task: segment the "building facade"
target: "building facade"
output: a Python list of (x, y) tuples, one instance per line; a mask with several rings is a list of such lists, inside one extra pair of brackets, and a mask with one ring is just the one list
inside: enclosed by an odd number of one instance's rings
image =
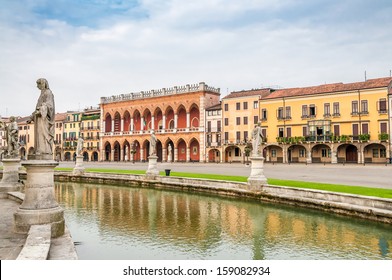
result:
[(80, 129), (80, 137), (84, 138), (83, 147), (83, 157), (84, 161), (99, 161), (100, 147), (99, 140), (100, 142), (100, 107), (95, 108), (91, 107), (85, 109), (82, 113)]
[(380, 78), (361, 82), (345, 84), (340, 83), (301, 88), (295, 88), (276, 90), (260, 100), (260, 121), (266, 137), (265, 142), (262, 146), (266, 162), (281, 162), (286, 163), (293, 162), (316, 163), (385, 163), (391, 152), (388, 142), (389, 138), (388, 94), (391, 90), (392, 78)]
[(100, 144), (102, 161), (143, 161), (148, 160), (151, 131), (155, 133), (157, 140), (156, 146), (158, 161), (169, 162), (184, 162), (197, 161), (204, 162), (206, 158), (205, 151), (205, 109), (220, 102), (220, 90), (209, 86), (202, 82), (198, 84), (155, 90), (144, 92), (124, 94), (108, 97), (102, 97), (100, 105), (101, 111), (101, 133)]
[(206, 109), (205, 114), (206, 123), (205, 127), (206, 133), (205, 132), (206, 139), (205, 137), (206, 149), (206, 162), (214, 162), (218, 163), (223, 161), (222, 152), (222, 110), (221, 103), (210, 107)]
[(66, 118), (63, 124), (63, 151), (64, 153), (63, 160), (67, 161), (76, 160), (76, 153), (77, 143), (80, 133), (81, 119), (82, 113), (78, 111), (70, 111), (66, 113)]
[(231, 93), (222, 99), (223, 143), (222, 151), (223, 155), (223, 162), (245, 162), (246, 158), (245, 152), (245, 148), (248, 142), (252, 140), (250, 134), (254, 127), (259, 121), (260, 116), (259, 107), (259, 100), (271, 93), (271, 89), (255, 89), (257, 90), (252, 90), (236, 92)]

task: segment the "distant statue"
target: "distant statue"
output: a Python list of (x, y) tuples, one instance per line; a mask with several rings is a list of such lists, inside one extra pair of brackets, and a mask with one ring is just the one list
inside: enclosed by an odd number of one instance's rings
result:
[(172, 147), (169, 143), (168, 148), (168, 161), (171, 161), (172, 157)]
[(155, 135), (154, 131), (152, 131), (150, 140), (149, 149), (149, 155), (152, 156), (156, 156), (156, 147), (157, 139)]
[(15, 117), (11, 116), (9, 120), (11, 121), (8, 125), (3, 122), (0, 123), (0, 124), (3, 128), (4, 126), (7, 145), (6, 154), (5, 152), (6, 157), (10, 158), (14, 158), (18, 157), (18, 151), (19, 147), (18, 138), (18, 133), (19, 131), (17, 123)]
[(35, 110), (32, 114), (30, 120), (26, 121), (29, 123), (34, 122), (34, 154), (36, 159), (49, 159), (53, 157), (53, 147), (55, 131), (55, 108), (54, 97), (49, 87), (48, 81), (43, 78), (37, 79), (37, 86), (41, 91)]
[(81, 137), (78, 138), (77, 147), (77, 155), (82, 155), (82, 154), (84, 139)]
[(252, 145), (253, 149), (252, 154), (254, 156), (259, 154), (259, 153), (258, 149), (263, 139), (262, 130), (260, 126), (260, 124), (256, 124), (252, 132)]

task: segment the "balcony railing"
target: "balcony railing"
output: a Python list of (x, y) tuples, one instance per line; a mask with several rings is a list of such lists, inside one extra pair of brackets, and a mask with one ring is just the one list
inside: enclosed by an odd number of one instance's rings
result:
[[(370, 134), (361, 134), (359, 135), (343, 135), (339, 136), (329, 135), (314, 135), (306, 136), (284, 137), (276, 137), (276, 141), (279, 143), (288, 144), (305, 143), (314, 142), (321, 142), (319, 143), (328, 142), (366, 142), (370, 140)], [(387, 140), (389, 136), (387, 135), (388, 136), (383, 136), (383, 142)], [(380, 135), (379, 138), (381, 140)]]

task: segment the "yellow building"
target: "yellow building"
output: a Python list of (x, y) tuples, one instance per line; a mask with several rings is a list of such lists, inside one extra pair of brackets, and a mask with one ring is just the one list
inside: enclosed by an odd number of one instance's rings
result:
[(33, 154), (34, 150), (34, 123), (27, 123), (27, 121), (31, 119), (31, 115), (27, 117), (23, 117), (16, 120), (18, 125), (19, 133), (18, 131), (19, 145), (20, 143), (19, 150), (19, 154), (21, 159), (27, 159), (27, 155), (29, 154)]
[(58, 161), (64, 160), (63, 159), (63, 131), (64, 127), (63, 124), (67, 117), (67, 113), (56, 113), (55, 118), (55, 129), (54, 146), (55, 144), (54, 151), (54, 159)]
[(346, 163), (344, 162), (361, 163), (373, 162), (385, 163), (390, 154), (390, 148), (388, 144), (389, 134), (388, 124), (389, 120), (387, 97), (392, 85), (392, 78), (381, 78), (346, 84), (339, 83), (308, 87), (276, 90), (260, 100), (260, 120), (266, 140), (262, 147), (267, 162)]
[(258, 89), (256, 90), (243, 91), (237, 92), (233, 92), (226, 96), (222, 100), (222, 109), (223, 131), (223, 162), (243, 162), (246, 160), (245, 151), (246, 144), (252, 139), (250, 134), (254, 127), (259, 121), (259, 99), (266, 96), (270, 93), (271, 89)]
[(83, 113), (75, 111), (67, 112), (67, 116), (64, 121), (63, 128), (63, 150), (64, 154), (63, 159), (67, 161), (76, 159), (76, 155), (77, 141), (79, 137), (80, 133), (81, 117)]
[(80, 136), (84, 139), (83, 148), (83, 155), (84, 161), (99, 161), (99, 143), (100, 139), (99, 135), (100, 131), (100, 107), (95, 108), (91, 107), (84, 110), (81, 117)]

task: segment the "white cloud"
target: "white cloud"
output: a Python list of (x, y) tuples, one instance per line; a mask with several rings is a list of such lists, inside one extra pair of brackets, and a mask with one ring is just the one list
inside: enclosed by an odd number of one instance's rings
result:
[(107, 25), (99, 28), (75, 26), (63, 20), (50, 19), (37, 23), (34, 16), (24, 11), (28, 25), (6, 21), (10, 18), (1, 14), (0, 37), (0, 90), (2, 98), (0, 114), (25, 115), (31, 113), (39, 93), (35, 86), (35, 79), (42, 77), (47, 78), (56, 97), (57, 112), (97, 105), (100, 97), (129, 92), (196, 83), (205, 81), (208, 85), (221, 88), (224, 95), (228, 91), (254, 88), (263, 85), (279, 84), (286, 87), (338, 82), (350, 82), (362, 80), (364, 71), (371, 77), (387, 76), (391, 68), (392, 54), (386, 50), (392, 47), (391, 30), (384, 24), (391, 21), (384, 12), (377, 13), (379, 21), (329, 24), (325, 19), (317, 21), (317, 14), (306, 16), (306, 11), (295, 15), (293, 5), (298, 5), (298, 11), (305, 3), (301, 1), (197, 1), (190, 4), (186, 1), (155, 1), (145, 0), (138, 9), (148, 17), (118, 16), (102, 19)]

